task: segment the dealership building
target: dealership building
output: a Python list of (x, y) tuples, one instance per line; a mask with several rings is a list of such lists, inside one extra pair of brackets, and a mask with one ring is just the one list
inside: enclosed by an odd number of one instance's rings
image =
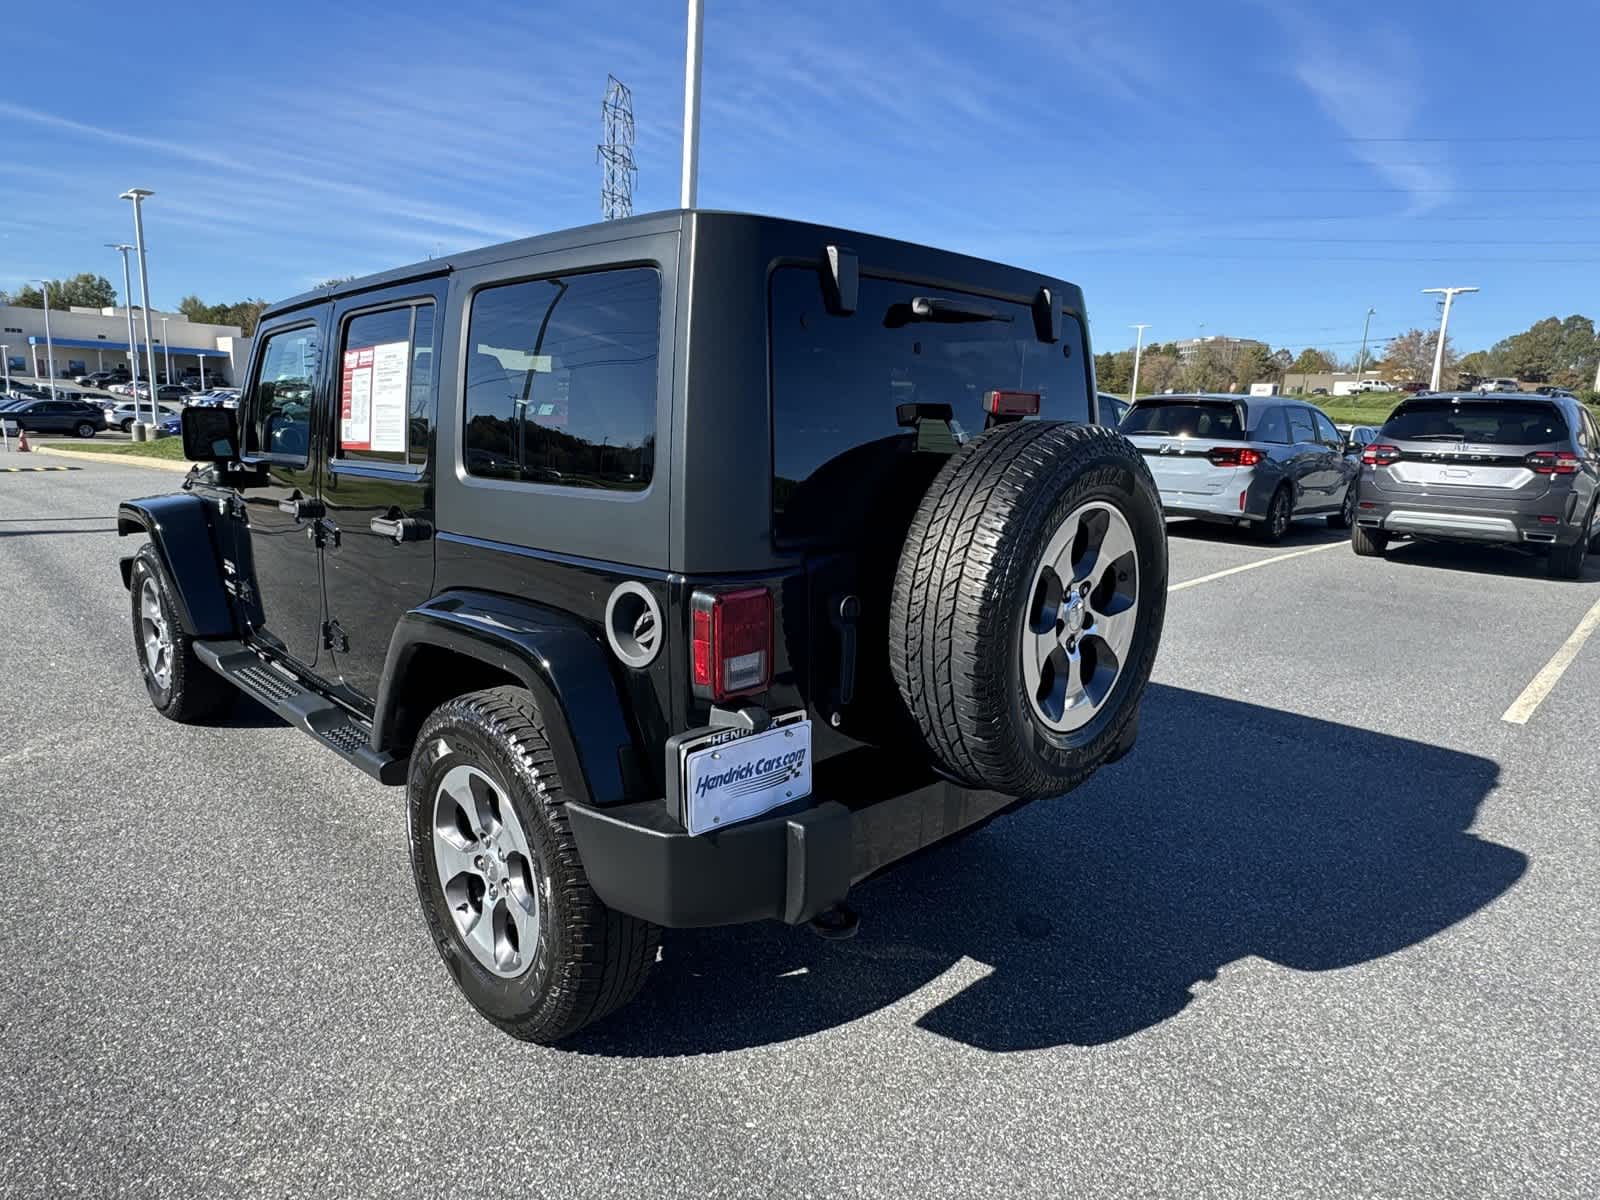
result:
[[(10, 375), (65, 378), (128, 365), (128, 309), (122, 307), (50, 309), (47, 339), (44, 309), (0, 305), (0, 343)], [(251, 342), (236, 326), (193, 323), (180, 313), (150, 311), (150, 323), (157, 374), (166, 376), (170, 360), (171, 379), (179, 379), (192, 370), (203, 370), (207, 384), (237, 384), (245, 371)], [(148, 375), (142, 311), (132, 310), (141, 380)]]

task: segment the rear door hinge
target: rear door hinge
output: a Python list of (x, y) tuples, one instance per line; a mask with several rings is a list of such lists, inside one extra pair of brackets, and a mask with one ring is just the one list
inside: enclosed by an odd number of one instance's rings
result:
[(349, 649), (349, 638), (337, 621), (335, 620), (322, 623), (322, 646), (339, 654), (347, 653)]

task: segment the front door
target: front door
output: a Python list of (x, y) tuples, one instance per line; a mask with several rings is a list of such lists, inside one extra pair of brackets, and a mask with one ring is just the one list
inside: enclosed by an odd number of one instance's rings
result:
[(328, 523), (323, 565), (332, 667), (321, 672), (342, 684), (355, 704), (366, 707), (375, 698), (392, 633), (403, 613), (430, 598), (434, 563), (434, 425), (437, 406), (440, 317), (448, 281), (438, 277), (340, 302), (333, 314), (339, 349), (332, 376), (335, 395), (322, 429), (330, 452), (320, 492)]
[(322, 354), (328, 305), (288, 316), (257, 331), (262, 344), (254, 360), (254, 372), (240, 405), (243, 462), (258, 467), (262, 481), (243, 489), (246, 522), (239, 529), (237, 572), (248, 581), (251, 591), (245, 610), (251, 613), (251, 636), (309, 669), (316, 667), (322, 640), (322, 605), (319, 575), (321, 505), (318, 499), (316, 416), (323, 406)]

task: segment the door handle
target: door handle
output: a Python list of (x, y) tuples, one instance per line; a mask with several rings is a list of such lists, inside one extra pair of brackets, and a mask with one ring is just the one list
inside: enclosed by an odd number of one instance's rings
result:
[(374, 534), (391, 540), (397, 545), (405, 543), (426, 540), (432, 537), (434, 530), (432, 524), (426, 521), (414, 518), (373, 517), (369, 523), (369, 529)]
[(320, 517), (325, 510), (323, 505), (319, 500), (296, 497), (278, 501), (278, 507), (280, 511), (295, 518), (297, 521), (314, 517)]

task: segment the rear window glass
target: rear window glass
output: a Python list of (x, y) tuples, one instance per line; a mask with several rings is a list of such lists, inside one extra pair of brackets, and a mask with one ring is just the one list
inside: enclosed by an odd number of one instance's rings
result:
[(1121, 431), (1126, 434), (1142, 433), (1209, 438), (1242, 436), (1237, 406), (1224, 401), (1162, 400), (1145, 400), (1136, 404), (1121, 423)]
[(1506, 445), (1534, 445), (1568, 440), (1570, 434), (1560, 410), (1552, 404), (1536, 402), (1455, 402), (1445, 399), (1405, 401), (1390, 417), (1383, 427), (1380, 436), (1396, 440), (1434, 440)]
[[(818, 540), (853, 539), (866, 512), (903, 490), (900, 471), (936, 467), (963, 440), (984, 429), (983, 397), (990, 389), (1039, 392), (1041, 418), (1085, 423), (1090, 418), (1085, 336), (1076, 318), (1063, 316), (1061, 343), (1039, 342), (1030, 306), (871, 277), (860, 279), (856, 313), (847, 317), (828, 313), (816, 269), (793, 267), (776, 270), (771, 281), (771, 338), (774, 531), (780, 538)], [(914, 429), (897, 424), (897, 407), (912, 404), (949, 405), (952, 420), (922, 419)], [(912, 303), (917, 297), (949, 302), (941, 320), (915, 319)]]

